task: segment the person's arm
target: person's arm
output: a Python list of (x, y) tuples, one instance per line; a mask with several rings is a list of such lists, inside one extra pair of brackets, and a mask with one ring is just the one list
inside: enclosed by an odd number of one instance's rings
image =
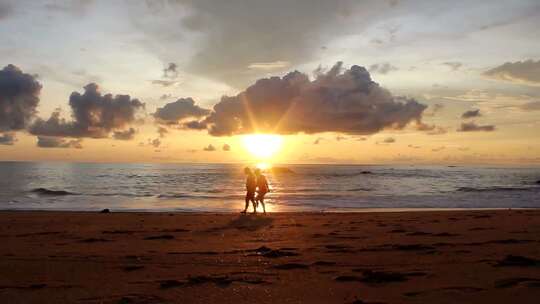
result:
[(270, 192), (270, 190), (268, 182), (266, 178), (265, 177), (265, 182), (267, 191)]

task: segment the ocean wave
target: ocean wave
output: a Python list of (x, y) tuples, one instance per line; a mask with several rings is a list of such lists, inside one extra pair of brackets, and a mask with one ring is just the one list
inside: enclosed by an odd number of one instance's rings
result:
[(359, 172), (344, 173), (340, 173), (316, 174), (323, 177), (328, 177), (332, 178), (337, 177), (353, 177), (363, 175), (371, 175), (376, 174), (371, 171), (357, 171)]
[(36, 188), (31, 190), (30, 192), (40, 195), (60, 196), (65, 195), (77, 195), (77, 193), (67, 191), (63, 190), (53, 190), (45, 188), (43, 188), (39, 187), (41, 188)]
[(530, 187), (487, 187), (483, 188), (465, 187), (460, 187), (456, 189), (459, 192), (487, 192), (508, 191), (532, 191), (537, 189), (538, 188)]
[(350, 189), (347, 189), (347, 191), (352, 192), (365, 192), (372, 191), (372, 189), (368, 188), (354, 188)]
[(174, 193), (172, 194), (161, 194), (157, 196), (158, 198), (171, 199), (242, 199), (245, 197), (242, 195), (221, 195), (217, 196), (205, 195), (197, 195), (182, 193)]

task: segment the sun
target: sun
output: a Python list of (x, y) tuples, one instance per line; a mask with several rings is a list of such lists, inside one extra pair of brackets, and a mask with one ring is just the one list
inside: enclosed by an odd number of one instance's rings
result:
[(281, 136), (277, 135), (269, 134), (251, 134), (249, 135), (245, 135), (242, 137), (242, 141), (245, 148), (251, 155), (257, 159), (262, 159), (267, 160), (271, 158), (275, 153), (279, 151), (282, 145), (283, 140)]

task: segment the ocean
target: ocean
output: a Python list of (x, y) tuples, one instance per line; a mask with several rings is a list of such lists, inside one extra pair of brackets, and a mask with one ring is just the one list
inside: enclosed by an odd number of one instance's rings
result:
[[(281, 165), (277, 171), (268, 170), (266, 174), (272, 190), (267, 196), (267, 211), (341, 211), (350, 212), (368, 210), (373, 208), (396, 209), (439, 208), (540, 208), (540, 168), (479, 167), (459, 166), (333, 165)], [(97, 211), (106, 208), (116, 211), (173, 211), (196, 212), (238, 212), (244, 208), (244, 184), (243, 165), (235, 164), (119, 164), (97, 163), (23, 162), (0, 162), (0, 210), (52, 210)]]

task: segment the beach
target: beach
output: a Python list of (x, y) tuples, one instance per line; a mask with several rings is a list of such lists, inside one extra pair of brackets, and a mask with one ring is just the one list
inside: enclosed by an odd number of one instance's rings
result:
[(536, 303), (540, 297), (540, 210), (517, 210), (508, 210), (334, 213), (270, 213), (266, 215), (242, 215), (234, 213), (150, 213), (110, 212), (0, 211), (0, 297), (3, 303), (510, 303)]

